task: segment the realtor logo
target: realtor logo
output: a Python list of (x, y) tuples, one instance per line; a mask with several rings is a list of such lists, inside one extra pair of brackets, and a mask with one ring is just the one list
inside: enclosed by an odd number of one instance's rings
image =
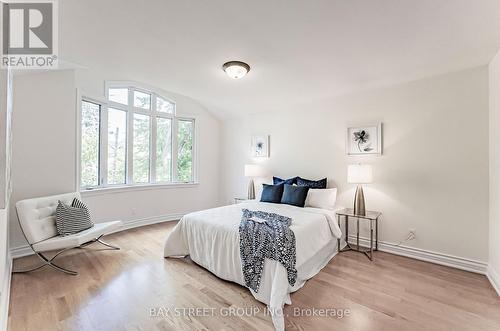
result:
[(2, 29), (2, 52), (1, 67), (9, 67), (19, 69), (53, 68), (57, 66), (57, 5), (56, 0), (33, 0), (29, 1), (11, 0), (0, 0), (1, 5)]

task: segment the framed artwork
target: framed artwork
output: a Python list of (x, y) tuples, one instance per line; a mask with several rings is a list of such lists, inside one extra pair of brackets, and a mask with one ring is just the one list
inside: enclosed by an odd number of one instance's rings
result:
[(347, 128), (346, 146), (346, 150), (347, 154), (351, 156), (364, 155), (382, 155), (382, 123), (375, 125), (371, 125), (355, 127), (351, 127)]
[(269, 157), (269, 135), (253, 135), (251, 141), (251, 153), (252, 157)]

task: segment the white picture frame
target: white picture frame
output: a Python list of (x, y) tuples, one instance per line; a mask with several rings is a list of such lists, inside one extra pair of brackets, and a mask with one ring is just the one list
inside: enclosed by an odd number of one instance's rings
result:
[(270, 136), (268, 135), (253, 135), (251, 139), (251, 156), (254, 157), (262, 157), (266, 158), (269, 157), (269, 146)]
[(352, 127), (348, 127), (346, 131), (346, 151), (347, 155), (351, 156), (374, 155), (382, 155), (382, 123), (377, 123), (379, 124), (360, 126)]

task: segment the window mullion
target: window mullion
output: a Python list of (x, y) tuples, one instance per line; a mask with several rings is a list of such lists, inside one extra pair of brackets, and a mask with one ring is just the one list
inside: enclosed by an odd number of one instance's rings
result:
[(152, 112), (151, 110), (147, 110), (135, 107), (132, 107), (132, 108), (135, 114), (136, 113), (144, 115), (150, 116)]
[(173, 116), (172, 115), (167, 113), (155, 112), (155, 116), (158, 117), (168, 119), (172, 119), (175, 117)]
[(108, 138), (107, 134), (108, 130), (108, 110), (106, 104), (101, 104), (100, 128), (99, 151), (100, 162), (99, 163), (99, 186), (107, 186), (107, 152), (108, 154), (107, 146)]
[(196, 182), (198, 180), (198, 176), (197, 172), (198, 168), (197, 163), (198, 158), (197, 155), (197, 132), (198, 132), (196, 128), (196, 120), (192, 119), (192, 154), (191, 175), (192, 173), (191, 180), (192, 182)]

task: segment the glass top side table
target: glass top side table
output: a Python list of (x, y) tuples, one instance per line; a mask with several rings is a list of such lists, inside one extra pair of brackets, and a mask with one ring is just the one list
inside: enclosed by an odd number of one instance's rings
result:
[[(340, 247), (340, 237), (338, 240), (338, 251), (339, 253), (352, 250), (365, 254), (372, 262), (373, 258), (373, 250), (378, 251), (378, 222), (379, 218), (382, 214), (381, 212), (373, 211), (366, 211), (366, 215), (364, 216), (354, 214), (354, 209), (347, 208), (336, 212), (339, 229), (341, 226), (341, 217), (344, 217), (345, 221), (345, 235), (346, 247), (342, 249)], [(370, 224), (370, 247), (362, 249), (359, 244), (359, 224), (360, 220), (368, 221)], [(356, 229), (356, 245), (350, 244), (348, 240), (349, 236), (349, 218), (355, 218), (357, 226)], [(375, 222), (375, 248), (374, 245), (374, 224)]]

